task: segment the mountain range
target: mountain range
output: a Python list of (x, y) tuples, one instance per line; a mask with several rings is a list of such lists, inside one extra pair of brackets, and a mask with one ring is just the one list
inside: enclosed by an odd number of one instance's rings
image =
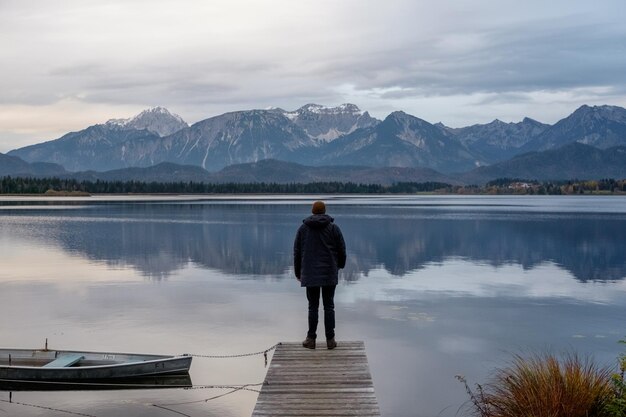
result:
[(180, 117), (161, 107), (150, 108), (129, 119), (115, 119), (42, 143), (14, 150), (0, 157), (0, 175), (69, 176), (84, 178), (130, 178), (147, 177), (175, 180), (186, 178), (208, 178), (212, 181), (255, 181), (305, 182), (330, 179), (357, 182), (431, 181), (456, 182), (479, 182), (505, 176), (532, 179), (551, 179), (624, 177), (626, 136), (626, 109), (615, 106), (583, 106), (552, 126), (527, 118), (517, 123), (494, 122), (459, 128), (448, 127), (440, 123), (434, 124), (400, 111), (393, 112), (381, 122), (351, 103), (335, 107), (308, 104), (294, 111), (275, 108), (224, 113), (189, 125)]

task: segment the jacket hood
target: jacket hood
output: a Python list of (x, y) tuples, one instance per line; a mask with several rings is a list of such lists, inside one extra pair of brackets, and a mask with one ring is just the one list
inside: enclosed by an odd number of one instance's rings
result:
[(303, 220), (304, 224), (314, 229), (322, 229), (335, 220), (332, 217), (326, 214), (316, 214), (310, 216)]

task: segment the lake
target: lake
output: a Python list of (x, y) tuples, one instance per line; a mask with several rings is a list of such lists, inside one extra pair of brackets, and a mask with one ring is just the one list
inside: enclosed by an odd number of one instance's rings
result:
[[(0, 198), (0, 347), (42, 348), (47, 337), (51, 348), (148, 353), (225, 355), (261, 351), (280, 341), (300, 341), (305, 338), (307, 310), (305, 294), (293, 276), (291, 253), (294, 235), (314, 199), (322, 197), (344, 234), (349, 258), (336, 293), (337, 340), (364, 340), (380, 406), (383, 416), (455, 416), (468, 398), (454, 375), (461, 374), (472, 383), (483, 383), (494, 368), (505, 365), (512, 354), (542, 351), (591, 353), (600, 364), (613, 365), (622, 347), (616, 342), (626, 336), (626, 198), (619, 196), (519, 196), (276, 196), (220, 197), (174, 197)], [(230, 389), (14, 392), (13, 401), (96, 416), (176, 416), (173, 412), (153, 406), (162, 405), (189, 416), (250, 416), (256, 400), (258, 386), (213, 399)], [(195, 358), (190, 372), (193, 385), (234, 385), (262, 383), (266, 370), (262, 356), (227, 359)], [(0, 415), (23, 416), (71, 415), (57, 411), (0, 402)], [(8, 400), (9, 392), (0, 392), (0, 400)]]

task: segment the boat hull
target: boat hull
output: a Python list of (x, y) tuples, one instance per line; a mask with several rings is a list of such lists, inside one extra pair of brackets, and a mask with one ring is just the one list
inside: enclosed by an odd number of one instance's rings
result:
[[(0, 364), (0, 380), (19, 381), (81, 381), (117, 379), (169, 375), (184, 375), (188, 373), (192, 360), (192, 356), (168, 356), (123, 354), (111, 353), (54, 351), (54, 356), (48, 351), (32, 351), (30, 358), (22, 351), (13, 350), (12, 365), (7, 364), (7, 359)], [(58, 356), (69, 353), (82, 355), (84, 359), (72, 366), (64, 367), (43, 367), (44, 363), (49, 362)]]
[(106, 390), (160, 389), (183, 388), (189, 388), (193, 386), (192, 381), (188, 373), (184, 375), (152, 376), (148, 377), (137, 377), (118, 379), (92, 380), (84, 381), (32, 381), (25, 380), (4, 382), (0, 379), (0, 391), (75, 391)]

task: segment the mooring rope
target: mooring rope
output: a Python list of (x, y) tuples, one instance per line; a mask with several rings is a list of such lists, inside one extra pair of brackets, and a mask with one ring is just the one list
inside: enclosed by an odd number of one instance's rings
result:
[(188, 417), (192, 417), (189, 415), (181, 412), (168, 407), (181, 405), (185, 405), (206, 402), (220, 398), (234, 393), (243, 390), (259, 393), (261, 391), (254, 389), (248, 387), (253, 386), (259, 386), (264, 384), (262, 383), (258, 383), (256, 384), (246, 384), (238, 387), (232, 386), (228, 388), (233, 388), (231, 391), (211, 397), (205, 399), (189, 401), (173, 403), (159, 404), (152, 404), (152, 406), (175, 413), (181, 415)]
[(229, 358), (236, 358), (252, 356), (259, 355), (263, 354), (263, 355), (267, 356), (267, 353), (277, 348), (281, 344), (280, 342), (271, 346), (264, 350), (247, 353), (233, 354), (220, 355), (196, 354), (192, 354), (186, 353), (177, 356), (188, 356), (204, 358), (220, 359)]
[(267, 353), (271, 351), (276, 349), (281, 344), (280, 342), (264, 350), (248, 353), (235, 354), (223, 355), (217, 355), (195, 354), (185, 354), (193, 357), (208, 358), (215, 359), (236, 358), (254, 356), (263, 354), (267, 363)]
[(165, 403), (159, 405), (167, 406), (171, 406), (191, 404), (196, 403), (207, 402), (214, 399), (219, 398), (232, 393), (243, 390), (257, 393), (261, 392), (259, 390), (251, 388), (250, 387), (263, 385), (263, 383), (257, 383), (253, 384), (236, 385), (226, 386), (212, 386), (211, 389), (231, 389), (232, 391), (212, 397), (205, 399), (173, 403)]
[(192, 417), (191, 415), (187, 414), (165, 407), (153, 404), (152, 405), (152, 406), (174, 413), (187, 417)]

